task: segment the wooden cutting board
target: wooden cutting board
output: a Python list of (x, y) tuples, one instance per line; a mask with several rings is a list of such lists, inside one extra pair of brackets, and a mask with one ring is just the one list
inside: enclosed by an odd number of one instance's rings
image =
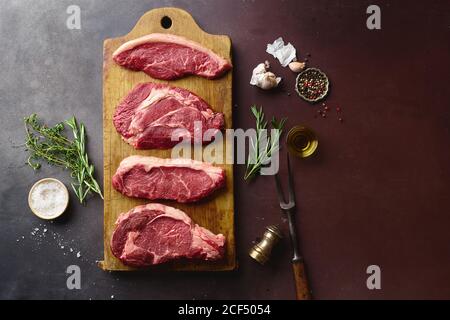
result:
[[(136, 150), (122, 140), (120, 136), (116, 131), (112, 121), (114, 110), (125, 95), (136, 85), (143, 82), (164, 82), (187, 89), (197, 94), (211, 105), (213, 110), (224, 113), (226, 128), (232, 128), (232, 71), (228, 72), (224, 77), (216, 80), (208, 80), (200, 77), (192, 76), (169, 82), (154, 79), (142, 72), (131, 71), (118, 66), (112, 59), (112, 54), (119, 46), (128, 41), (152, 33), (170, 33), (191, 39), (212, 50), (221, 56), (231, 61), (231, 42), (229, 36), (209, 34), (200, 29), (190, 14), (183, 10), (175, 8), (160, 8), (148, 12), (141, 17), (131, 32), (122, 37), (104, 40), (103, 89), (103, 127), (104, 163), (104, 260), (99, 263), (100, 267), (105, 270), (135, 270), (124, 265), (112, 255), (109, 244), (116, 220), (120, 213), (128, 211), (136, 206), (150, 202), (150, 200), (134, 199), (124, 196), (111, 187), (111, 179), (122, 159), (128, 156), (137, 154), (169, 158), (172, 150)], [(234, 226), (233, 165), (221, 165), (226, 171), (226, 188), (216, 193), (209, 198), (193, 204), (181, 204), (171, 201), (158, 201), (182, 210), (188, 214), (194, 222), (216, 233), (222, 233), (226, 238), (226, 253), (223, 260), (216, 262), (180, 261), (149, 268), (151, 270), (212, 271), (233, 270), (236, 266)], [(171, 22), (170, 28), (165, 29), (162, 24), (163, 17), (168, 17)], [(224, 154), (232, 157), (232, 149), (228, 147)]]

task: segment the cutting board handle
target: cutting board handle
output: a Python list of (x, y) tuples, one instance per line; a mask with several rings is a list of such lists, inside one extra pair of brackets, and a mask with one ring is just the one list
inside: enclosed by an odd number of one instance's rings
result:
[(152, 24), (160, 30), (155, 30), (152, 32), (173, 32), (177, 33), (180, 28), (194, 29), (198, 29), (198, 32), (204, 32), (197, 24), (192, 16), (187, 12), (181, 9), (172, 7), (167, 7), (161, 8), (154, 9), (144, 14), (139, 20), (136, 24), (131, 33), (135, 30), (140, 30), (140, 24), (147, 24), (150, 20)]
[(222, 35), (213, 35), (208, 33), (201, 29), (194, 19), (191, 14), (184, 10), (173, 7), (166, 7), (162, 8), (158, 8), (150, 10), (140, 17), (136, 24), (130, 32), (122, 38), (129, 40), (154, 32), (160, 33), (185, 34), (188, 29), (190, 36), (187, 38), (198, 41), (200, 40), (195, 37), (206, 37), (210, 36), (219, 37), (229, 37)]

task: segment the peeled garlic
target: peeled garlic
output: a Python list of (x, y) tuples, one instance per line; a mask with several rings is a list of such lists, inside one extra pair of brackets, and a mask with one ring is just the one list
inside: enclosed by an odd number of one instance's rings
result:
[(296, 61), (289, 63), (289, 66), (290, 70), (297, 73), (301, 71), (305, 68), (306, 65), (305, 62), (301, 62)]

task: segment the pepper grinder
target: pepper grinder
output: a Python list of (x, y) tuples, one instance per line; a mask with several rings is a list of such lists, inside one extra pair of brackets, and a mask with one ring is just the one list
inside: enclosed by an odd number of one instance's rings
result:
[(249, 253), (250, 257), (251, 257), (262, 265), (264, 265), (269, 259), (273, 248), (279, 241), (283, 236), (281, 231), (278, 227), (274, 225), (269, 225), (271, 226), (266, 227), (262, 240), (250, 249)]

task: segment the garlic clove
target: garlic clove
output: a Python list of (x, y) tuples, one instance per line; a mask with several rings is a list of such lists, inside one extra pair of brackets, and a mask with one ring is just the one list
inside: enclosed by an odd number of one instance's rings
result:
[(289, 66), (290, 70), (297, 73), (301, 71), (305, 68), (306, 64), (305, 62), (300, 62), (297, 61), (289, 63)]

